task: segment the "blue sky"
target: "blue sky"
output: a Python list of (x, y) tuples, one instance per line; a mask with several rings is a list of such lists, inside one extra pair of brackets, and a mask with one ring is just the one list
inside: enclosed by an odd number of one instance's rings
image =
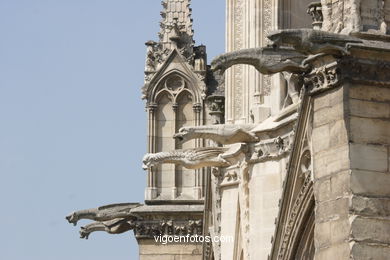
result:
[[(1, 227), (0, 244), (0, 259), (20, 260), (137, 259), (138, 251), (132, 232), (119, 235), (95, 233), (86, 241), (78, 238), (78, 227), (73, 227), (65, 221), (64, 216), (76, 209), (83, 209), (118, 202), (132, 202), (143, 201), (146, 176), (141, 167), (141, 159), (146, 151), (146, 116), (141, 95), (145, 54), (144, 42), (156, 38), (159, 26), (161, 6), (158, 0), (0, 0), (0, 178)], [(192, 4), (196, 44), (207, 44), (209, 59), (224, 51), (224, 0), (194, 0)]]

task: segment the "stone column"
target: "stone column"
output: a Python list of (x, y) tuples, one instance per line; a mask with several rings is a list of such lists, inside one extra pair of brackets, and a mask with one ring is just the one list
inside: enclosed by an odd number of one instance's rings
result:
[[(176, 199), (178, 196), (178, 185), (179, 187), (178, 180), (178, 174), (181, 174), (179, 173), (178, 172), (178, 166), (176, 165), (174, 165), (174, 173), (172, 183), (171, 182), (172, 188), (171, 195), (171, 199)], [(174, 117), (174, 121), (173, 129), (175, 129), (174, 133), (178, 127), (177, 128), (178, 122), (178, 104), (176, 103), (175, 102), (172, 106)], [(175, 149), (177, 149), (177, 144), (175, 141)]]
[[(196, 199), (201, 199), (203, 196), (203, 176), (204, 169), (196, 169), (195, 172), (195, 178), (194, 197)], [(195, 116), (195, 125), (198, 126), (203, 125), (201, 118), (202, 107), (203, 106), (199, 103), (193, 105), (193, 109)], [(201, 147), (202, 145), (201, 140), (196, 138), (195, 143), (195, 147)]]
[[(156, 151), (155, 140), (156, 122), (155, 113), (157, 106), (156, 104), (149, 104), (147, 108), (148, 110), (148, 125), (149, 123), (148, 130), (148, 152), (152, 153)], [(154, 168), (148, 170), (147, 179), (148, 177), (147, 183), (147, 187), (145, 193), (145, 199), (147, 200), (151, 200), (157, 197), (158, 189), (157, 191), (157, 186), (156, 173)]]
[(330, 56), (320, 58), (314, 63), (315, 71), (310, 77), (312, 106), (312, 138), (314, 185), (314, 193), (316, 202), (315, 217), (315, 259), (319, 260), (338, 259), (388, 259), (390, 252), (390, 176), (389, 167), (390, 125), (390, 53), (385, 51), (354, 49), (354, 56), (337, 59)]

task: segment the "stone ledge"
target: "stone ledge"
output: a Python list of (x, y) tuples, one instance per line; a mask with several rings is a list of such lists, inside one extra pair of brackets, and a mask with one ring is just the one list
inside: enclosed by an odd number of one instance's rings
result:
[(201, 205), (144, 205), (133, 210), (132, 213), (136, 213), (134, 214), (141, 213), (180, 213), (199, 212), (203, 212), (205, 206)]

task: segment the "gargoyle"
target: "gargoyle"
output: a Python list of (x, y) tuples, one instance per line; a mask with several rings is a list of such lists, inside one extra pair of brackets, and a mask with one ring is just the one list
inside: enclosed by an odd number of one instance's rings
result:
[(246, 143), (259, 141), (258, 140), (257, 136), (249, 131), (255, 127), (255, 125), (241, 125), (225, 124), (223, 125), (195, 126), (189, 126), (180, 128), (178, 133), (174, 134), (174, 138), (182, 142), (185, 142), (189, 140), (199, 138), (212, 140), (221, 144), (230, 144), (243, 142)]
[(222, 154), (229, 150), (228, 148), (220, 147), (212, 147), (208, 148), (197, 148), (181, 150), (176, 150), (169, 152), (161, 152), (153, 154), (150, 153), (145, 155), (143, 159), (143, 169), (145, 170), (157, 165), (165, 163), (170, 163), (184, 166), (185, 168), (192, 169), (196, 169), (204, 167), (224, 167), (229, 165), (229, 162), (223, 158)]
[(84, 210), (77, 211), (72, 213), (66, 217), (69, 223), (72, 223), (77, 226), (77, 222), (82, 219), (87, 219), (97, 221), (105, 221), (112, 220), (118, 218), (127, 218), (133, 216), (131, 210), (142, 205), (138, 203), (121, 203), (119, 204), (112, 204), (95, 208)]
[(104, 231), (110, 234), (120, 234), (126, 232), (135, 228), (135, 226), (134, 219), (128, 219), (119, 218), (108, 221), (100, 222), (94, 222), (83, 227), (81, 227), (80, 234), (80, 238), (83, 238), (88, 239), (89, 235), (93, 232), (98, 231)]
[(338, 54), (346, 54), (347, 52), (346, 47), (348, 43), (362, 43), (362, 40), (351, 36), (328, 32), (320, 30), (306, 29), (283, 29), (285, 30), (280, 30), (270, 33), (267, 37), (272, 41), (274, 45), (280, 48), (283, 46), (293, 46), (295, 50), (301, 53), (306, 54), (317, 54), (321, 53)]
[(242, 64), (253, 65), (261, 74), (272, 74), (284, 71), (295, 73), (300, 73), (305, 71), (308, 69), (300, 64), (307, 57), (291, 48), (283, 48), (263, 47), (261, 48), (254, 48), (235, 51), (223, 54), (215, 58), (211, 63), (211, 69), (214, 71), (221, 71), (222, 73), (233, 65)]

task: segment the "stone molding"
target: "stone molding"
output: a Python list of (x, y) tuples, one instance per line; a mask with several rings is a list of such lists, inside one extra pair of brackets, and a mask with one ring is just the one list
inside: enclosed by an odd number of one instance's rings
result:
[[(291, 147), (291, 155), (289, 161), (285, 180), (283, 184), (283, 190), (282, 197), (279, 203), (279, 213), (275, 221), (276, 228), (274, 237), (272, 239), (272, 248), (269, 260), (284, 259), (295, 259), (297, 251), (301, 244), (300, 237), (304, 230), (308, 216), (311, 216), (314, 210), (314, 202), (313, 183), (310, 146), (308, 136), (308, 123), (310, 116), (310, 96), (304, 90), (303, 97), (299, 111), (299, 118), (294, 131), (296, 132)], [(311, 239), (309, 235), (307, 239)], [(297, 194), (295, 191), (298, 189)]]
[(305, 214), (309, 211), (314, 211), (314, 206), (313, 181), (311, 176), (311, 172), (308, 172), (305, 177), (304, 182), (296, 198), (289, 214), (287, 218), (285, 229), (281, 241), (281, 246), (279, 250), (278, 257), (277, 259), (291, 259), (294, 247), (293, 245), (298, 242), (300, 229), (300, 227), (306, 223), (302, 223)]
[(254, 145), (254, 148), (249, 160), (251, 164), (272, 160), (278, 159), (286, 156), (290, 153), (294, 136), (294, 131), (293, 131), (285, 135), (263, 141), (260, 142)]
[(199, 219), (181, 220), (172, 219), (168, 220), (142, 220), (136, 222), (134, 232), (137, 239), (152, 239), (156, 236), (165, 236), (163, 235), (172, 236), (186, 236), (188, 235), (193, 236), (198, 235), (202, 235), (203, 223), (200, 216)]
[(309, 88), (309, 93), (314, 94), (320, 92), (339, 86), (342, 82), (342, 78), (339, 64), (336, 61), (332, 63), (312, 70), (310, 74), (305, 77), (305, 83)]
[(339, 86), (345, 82), (361, 83), (361, 84), (385, 86), (390, 86), (390, 62), (382, 61), (377, 61), (365, 59), (360, 59), (348, 56), (350, 57), (340, 58), (330, 63), (312, 70), (309, 74), (305, 76), (305, 83), (309, 90), (309, 94), (311, 95), (331, 89)]

